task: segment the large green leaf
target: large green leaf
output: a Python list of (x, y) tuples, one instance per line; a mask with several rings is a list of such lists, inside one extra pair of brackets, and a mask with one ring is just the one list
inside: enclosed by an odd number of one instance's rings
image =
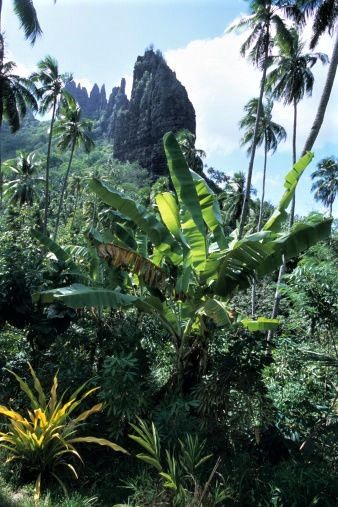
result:
[(53, 253), (58, 260), (66, 263), (71, 261), (71, 257), (69, 253), (68, 253), (60, 247), (57, 243), (47, 236), (36, 230), (33, 230), (31, 235), (35, 238), (44, 246), (51, 252)]
[(305, 223), (297, 223), (289, 233), (274, 235), (268, 232), (265, 238), (259, 241), (255, 237), (259, 238), (261, 233), (243, 238), (243, 240), (236, 242), (231, 250), (210, 256), (206, 265), (206, 270), (203, 274), (205, 278), (207, 274), (210, 279), (214, 279), (213, 287), (214, 293), (227, 298), (238, 290), (248, 288), (255, 278), (259, 278), (269, 273), (273, 273), (282, 264), (283, 256), (288, 260), (300, 254), (314, 244), (329, 237), (330, 235), (332, 221), (328, 219), (323, 220), (320, 216), (314, 216)]
[(330, 238), (332, 221), (331, 219), (324, 219), (319, 214), (312, 217), (308, 218), (306, 222), (295, 223), (290, 232), (283, 234), (279, 234), (273, 241), (265, 246), (272, 246), (273, 251), (266, 259), (257, 266), (257, 276), (261, 277), (276, 270), (283, 263), (283, 257), (287, 261), (297, 256), (318, 242)]
[(263, 332), (276, 329), (277, 328), (279, 324), (279, 320), (275, 319), (270, 319), (262, 317), (260, 317), (256, 320), (244, 319), (241, 322), (243, 326), (247, 329), (252, 332), (256, 332), (258, 331)]
[(173, 183), (180, 205), (184, 205), (191, 215), (197, 227), (203, 235), (205, 231), (202, 212), (192, 176), (188, 166), (177, 141), (173, 133), (170, 132), (164, 135), (164, 147), (171, 179)]
[(167, 159), (170, 176), (176, 192), (181, 210), (180, 215), (181, 228), (184, 235), (187, 240), (191, 250), (191, 258), (196, 270), (201, 270), (205, 262), (207, 254), (206, 237), (206, 232), (201, 208), (192, 176), (178, 143), (173, 133), (169, 132), (164, 137), (164, 147)]
[(312, 160), (314, 155), (310, 152), (308, 152), (301, 158), (296, 163), (291, 170), (285, 177), (284, 185), (285, 191), (279, 203), (270, 218), (264, 226), (263, 230), (279, 231), (281, 223), (286, 217), (286, 210), (290, 203), (293, 197), (299, 180), (304, 171)]
[(136, 252), (113, 244), (109, 244), (101, 243), (96, 246), (100, 256), (104, 259), (111, 265), (118, 268), (127, 268), (131, 271), (139, 276), (145, 283), (151, 287), (159, 287), (161, 288), (165, 286), (167, 276), (164, 270), (160, 268), (148, 259)]
[(168, 192), (164, 192), (156, 195), (156, 202), (163, 222), (170, 232), (177, 240), (182, 242), (188, 248), (188, 244), (183, 234), (182, 234), (180, 221), (179, 214), (179, 210), (176, 199), (172, 193)]
[(218, 263), (218, 268), (217, 273), (212, 274), (215, 281), (213, 285), (213, 289), (215, 293), (224, 297), (230, 296), (239, 289), (244, 289), (250, 286), (254, 280), (257, 268), (268, 256), (273, 251), (271, 246), (267, 246), (259, 241), (250, 241), (246, 242), (245, 239), (237, 242), (235, 248), (224, 253)]
[(226, 303), (215, 299), (208, 299), (199, 307), (198, 313), (205, 315), (214, 321), (217, 326), (223, 326), (230, 325), (231, 321), (229, 315), (229, 311)]
[(89, 189), (96, 193), (104, 203), (111, 206), (130, 219), (145, 233), (147, 234), (153, 243), (157, 246), (162, 246), (166, 250), (176, 247), (176, 243), (160, 220), (158, 220), (154, 213), (149, 212), (146, 208), (141, 205), (135, 203), (135, 201), (129, 198), (124, 196), (119, 192), (112, 190), (104, 183), (93, 177), (89, 184)]
[(201, 208), (204, 221), (208, 228), (213, 234), (216, 241), (221, 249), (226, 247), (228, 243), (223, 230), (223, 222), (221, 212), (217, 198), (213, 191), (210, 188), (202, 177), (193, 171), (190, 171), (192, 175)]
[(72, 274), (82, 277), (86, 277), (81, 271), (79, 266), (72, 260), (72, 255), (64, 249), (49, 237), (36, 230), (32, 230), (32, 236), (36, 238), (41, 244), (54, 254), (57, 259), (67, 265)]
[(56, 302), (61, 302), (65, 305), (74, 309), (87, 307), (92, 308), (128, 308), (133, 307), (143, 312), (157, 315), (161, 321), (164, 327), (171, 335), (176, 336), (178, 331), (176, 318), (173, 313), (169, 319), (167, 307), (157, 298), (153, 296), (149, 296), (142, 298), (122, 293), (117, 290), (90, 287), (79, 284), (72, 284), (71, 286), (58, 288), (33, 294), (33, 303), (49, 304)]
[(50, 304), (56, 301), (61, 302), (67, 306), (72, 308), (95, 307), (107, 307), (114, 308), (138, 306), (139, 301), (139, 297), (124, 294), (116, 290), (88, 287), (81, 284), (73, 284), (69, 286), (40, 292), (33, 295), (33, 302), (39, 302), (43, 304)]

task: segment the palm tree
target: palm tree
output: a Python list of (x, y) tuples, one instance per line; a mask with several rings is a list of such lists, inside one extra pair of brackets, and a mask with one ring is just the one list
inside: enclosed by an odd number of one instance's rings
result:
[[(286, 131), (282, 126), (272, 121), (272, 112), (273, 104), (272, 100), (268, 97), (266, 104), (262, 103), (262, 112), (258, 127), (257, 141), (256, 146), (259, 147), (264, 143), (264, 160), (262, 184), (262, 193), (260, 203), (258, 223), (257, 229), (260, 231), (262, 223), (264, 205), (267, 162), (267, 156), (270, 151), (274, 153), (281, 141), (286, 139)], [(244, 108), (247, 114), (242, 119), (239, 125), (241, 129), (246, 129), (240, 144), (244, 145), (249, 144), (248, 153), (249, 155), (253, 148), (254, 129), (256, 124), (256, 119), (258, 102), (258, 98), (253, 98), (248, 102)], [(254, 280), (252, 287), (251, 310), (252, 315), (255, 316), (256, 302), (256, 284)]]
[(9, 198), (10, 202), (17, 203), (20, 205), (26, 204), (30, 206), (34, 203), (34, 199), (38, 194), (37, 185), (44, 181), (43, 177), (36, 176), (41, 168), (41, 164), (37, 161), (34, 153), (25, 154), (21, 152), (15, 160), (7, 161), (5, 166), (8, 171), (15, 174), (15, 179), (11, 180), (4, 184), (4, 195)]
[[(241, 210), (242, 210), (245, 193), (246, 183), (245, 174), (242, 172), (235, 172), (225, 183), (224, 191), (217, 196), (222, 205), (222, 210), (225, 216), (224, 222), (229, 226), (229, 233), (234, 230), (237, 226), (241, 216)], [(256, 194), (256, 190), (251, 187), (250, 196)], [(249, 206), (253, 203), (250, 197)]]
[(266, 80), (267, 70), (271, 62), (271, 49), (273, 45), (273, 31), (279, 34), (279, 37), (289, 41), (289, 33), (282, 19), (279, 15), (279, 11), (280, 7), (271, 0), (251, 0), (250, 5), (250, 15), (242, 19), (237, 23), (228, 29), (232, 30), (244, 27), (251, 29), (251, 33), (240, 49), (243, 57), (249, 52), (249, 57), (255, 66), (261, 70), (262, 74), (260, 88), (260, 92), (257, 106), (256, 121), (253, 133), (251, 156), (250, 157), (246, 180), (246, 188), (240, 222), (239, 229), (239, 237), (243, 235), (244, 224), (247, 216), (253, 168), (259, 131), (259, 125), (262, 112), (262, 103)]
[(314, 192), (314, 197), (316, 201), (322, 202), (325, 206), (329, 208), (329, 216), (332, 217), (332, 207), (338, 192), (338, 158), (332, 156), (322, 159), (317, 165), (317, 169), (312, 173), (311, 178), (315, 181), (311, 187), (311, 191)]
[[(14, 6), (14, 11), (18, 18), (24, 31), (26, 39), (30, 41), (33, 45), (35, 42), (37, 37), (41, 35), (42, 31), (38, 20), (36, 10), (32, 0), (13, 0)], [(2, 10), (3, 4), (3, 0), (0, 0), (0, 30), (1, 32)]]
[(49, 177), (50, 167), (51, 145), (55, 120), (61, 104), (66, 100), (70, 101), (70, 95), (64, 89), (65, 85), (72, 77), (68, 74), (60, 74), (57, 60), (48, 55), (38, 63), (38, 72), (31, 74), (31, 79), (35, 82), (39, 84), (39, 95), (41, 99), (40, 108), (41, 115), (52, 111), (48, 143), (46, 165), (45, 188), (44, 230), (47, 234), (48, 211), (49, 201)]
[(310, 49), (314, 49), (322, 35), (327, 32), (331, 35), (333, 35), (338, 14), (338, 8), (336, 0), (298, 0), (296, 8), (293, 12), (297, 22), (300, 23), (305, 23), (309, 17), (313, 17), (313, 32), (310, 44)]
[[(272, 100), (268, 97), (266, 104), (262, 103), (262, 112), (259, 124), (256, 146), (258, 147), (264, 144), (264, 161), (263, 170), (262, 191), (260, 205), (258, 224), (258, 230), (261, 230), (265, 192), (267, 161), (267, 156), (269, 152), (274, 153), (281, 141), (285, 141), (286, 137), (286, 131), (282, 126), (272, 121), (272, 114), (273, 104)], [(248, 150), (247, 150), (250, 155), (253, 148), (254, 129), (255, 129), (258, 104), (258, 98), (253, 98), (244, 107), (246, 114), (239, 123), (240, 129), (246, 130), (241, 140), (241, 145), (249, 145)]]
[[(336, 0), (298, 0), (286, 6), (285, 11), (287, 15), (295, 20), (299, 26), (303, 26), (309, 16), (314, 16), (313, 33), (310, 46), (313, 50), (321, 35), (327, 31), (332, 35), (337, 22), (338, 10)], [(305, 143), (301, 154), (304, 155), (309, 151), (311, 151), (317, 138), (324, 119), (326, 110), (333, 86), (338, 64), (338, 32), (337, 32), (331, 57), (326, 80), (318, 107), (316, 115)], [(285, 266), (285, 261), (279, 271), (272, 314), (272, 318), (277, 318), (281, 296), (279, 289), (284, 274)], [(268, 349), (272, 333), (270, 330), (267, 337)], [(280, 0), (279, 4), (284, 7), (286, 1)], [(292, 210), (290, 215), (292, 216)]]
[(72, 219), (71, 225), (71, 229), (73, 229), (77, 211), (79, 200), (80, 194), (82, 189), (83, 181), (84, 178), (79, 175), (75, 175), (70, 178), (69, 185), (69, 190), (70, 194), (74, 196), (74, 203), (72, 211), (73, 216)]
[(70, 149), (70, 156), (66, 173), (64, 179), (61, 191), (57, 216), (54, 236), (54, 240), (56, 242), (59, 225), (64, 196), (75, 150), (77, 148), (83, 147), (86, 153), (89, 153), (94, 146), (94, 142), (89, 135), (93, 123), (89, 120), (81, 120), (81, 109), (77, 106), (69, 106), (63, 110), (63, 111), (58, 122), (55, 126), (55, 134), (59, 136), (59, 141), (57, 146), (63, 151)]
[[(26, 39), (28, 39), (33, 45), (35, 42), (37, 37), (42, 34), (42, 31), (38, 20), (36, 11), (32, 0), (13, 0), (14, 6), (14, 11), (18, 18), (24, 31)], [(2, 31), (2, 14), (3, 0), (0, 0), (0, 71), (2, 67), (4, 62), (4, 41)]]
[[(292, 148), (292, 161), (295, 165), (297, 158), (297, 151), (296, 147), (297, 133), (297, 109), (298, 103), (304, 98), (304, 94), (311, 97), (314, 83), (314, 77), (311, 69), (319, 59), (323, 63), (327, 63), (328, 59), (327, 55), (320, 53), (303, 53), (304, 43), (302, 42), (296, 29), (292, 28), (290, 31), (292, 44), (285, 44), (284, 41), (277, 38), (277, 43), (279, 50), (279, 55), (275, 57), (276, 66), (269, 74), (267, 78), (267, 89), (275, 99), (280, 100), (286, 105), (293, 105), (293, 125)], [(295, 209), (295, 197), (294, 195), (290, 213), (290, 227), (293, 225)]]
[(196, 139), (195, 135), (186, 129), (182, 129), (175, 136), (179, 144), (183, 154), (187, 162), (189, 167), (194, 171), (200, 174), (204, 173), (203, 172), (203, 160), (206, 156), (205, 150), (198, 149), (195, 147), (195, 143)]
[[(338, 31), (334, 29), (337, 28), (338, 9), (336, 0), (298, 0), (293, 2), (285, 8), (286, 14), (295, 20), (298, 26), (304, 25), (309, 17), (313, 17), (313, 33), (309, 48), (313, 50), (321, 36), (327, 31), (332, 36), (336, 32), (332, 55), (331, 57), (326, 80), (318, 107), (316, 115), (305, 143), (302, 151), (302, 155), (309, 151), (311, 151), (319, 133), (322, 124), (324, 119), (326, 110), (332, 90), (338, 64)], [(284, 6), (286, 1), (280, 0), (278, 3)]]
[(27, 107), (33, 110), (37, 111), (38, 107), (36, 96), (37, 92), (35, 87), (31, 80), (21, 77), (13, 72), (16, 66), (13, 62), (8, 61), (0, 66), (0, 208), (2, 204), (3, 178), (1, 165), (1, 132), (3, 121), (5, 118), (9, 125), (11, 132), (16, 132), (20, 127), (21, 120), (25, 115), (27, 111)]

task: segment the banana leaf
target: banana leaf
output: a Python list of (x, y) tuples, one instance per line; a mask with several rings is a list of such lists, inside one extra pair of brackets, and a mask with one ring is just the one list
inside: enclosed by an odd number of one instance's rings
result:
[(287, 217), (286, 210), (290, 203), (293, 197), (299, 180), (301, 176), (305, 170), (312, 160), (314, 156), (310, 151), (301, 158), (296, 162), (290, 172), (286, 175), (285, 179), (284, 184), (285, 191), (278, 205), (274, 211), (272, 215), (262, 229), (266, 231), (269, 230), (279, 232), (282, 221)]
[(252, 332), (256, 332), (258, 331), (262, 332), (271, 330), (275, 330), (278, 326), (279, 324), (279, 320), (275, 319), (270, 319), (262, 317), (260, 317), (256, 320), (245, 319), (241, 320), (242, 325), (247, 329)]
[(106, 244), (102, 243), (97, 245), (97, 249), (101, 257), (114, 267), (123, 268), (127, 267), (131, 271), (139, 276), (145, 283), (151, 287), (155, 287), (160, 288), (165, 286), (167, 276), (164, 270), (163, 270), (147, 259), (136, 252), (129, 249), (119, 247), (113, 244)]
[(217, 326), (226, 326), (231, 324), (231, 320), (230, 320), (228, 308), (226, 303), (215, 299), (207, 299), (201, 306), (198, 311), (198, 314), (203, 314), (212, 319)]
[(57, 243), (47, 236), (36, 230), (32, 230), (32, 236), (35, 238), (44, 246), (51, 252), (52, 252), (59, 261), (71, 263), (74, 264), (71, 266), (75, 269), (78, 269), (76, 265), (72, 262), (70, 254), (60, 247)]
[(316, 216), (311, 218), (305, 223), (297, 223), (288, 234), (275, 235), (272, 241), (267, 235), (267, 240), (253, 241), (254, 235), (237, 242), (232, 250), (211, 257), (206, 266), (206, 273), (215, 280), (213, 284), (213, 289), (216, 294), (224, 297), (228, 297), (238, 290), (247, 288), (251, 285), (255, 278), (259, 278), (278, 269), (282, 263), (283, 255), (288, 260), (299, 255), (309, 247), (330, 236), (332, 220)]
[(178, 143), (173, 133), (169, 132), (164, 137), (164, 147), (167, 159), (170, 176), (176, 192), (181, 210), (180, 215), (181, 228), (184, 235), (187, 240), (191, 250), (191, 255), (192, 261), (197, 271), (203, 269), (207, 254), (206, 233), (201, 207), (192, 176)]
[(223, 222), (218, 200), (213, 192), (202, 177), (193, 171), (190, 171), (194, 182), (196, 191), (198, 196), (203, 218), (205, 223), (210, 231), (213, 233), (216, 242), (217, 242), (220, 249), (227, 247), (228, 241), (224, 235), (223, 226)]
[(165, 249), (168, 250), (175, 247), (176, 243), (162, 223), (156, 216), (141, 205), (136, 204), (132, 199), (124, 196), (120, 193), (111, 189), (104, 183), (93, 177), (89, 184), (89, 189), (96, 193), (104, 203), (111, 206), (130, 219), (145, 233), (147, 234), (153, 243), (157, 246), (162, 245), (166, 247)]
[(135, 296), (124, 294), (116, 290), (112, 290), (103, 288), (96, 288), (85, 286), (81, 284), (73, 284), (69, 286), (40, 292), (33, 295), (33, 303), (50, 304), (57, 301), (61, 302), (67, 306), (76, 309), (76, 308), (91, 307), (107, 307), (114, 308), (138, 306), (139, 298)]
[(173, 236), (184, 245), (189, 248), (187, 241), (182, 232), (181, 227), (179, 213), (179, 209), (175, 198), (173, 194), (169, 192), (162, 192), (164, 193), (157, 194), (155, 199), (163, 222)]

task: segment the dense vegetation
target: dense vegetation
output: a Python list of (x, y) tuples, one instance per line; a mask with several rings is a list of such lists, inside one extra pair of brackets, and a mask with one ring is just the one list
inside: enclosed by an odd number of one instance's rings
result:
[[(71, 507), (90, 506), (279, 506), (336, 505), (338, 495), (337, 444), (337, 367), (337, 274), (338, 240), (332, 213), (338, 186), (337, 158), (330, 155), (312, 168), (312, 150), (329, 98), (333, 68), (338, 59), (336, 46), (328, 67), (328, 78), (314, 125), (297, 162), (297, 105), (315, 85), (311, 69), (318, 59), (327, 64), (327, 55), (304, 52), (301, 34), (285, 22), (288, 15), (299, 29), (314, 15), (312, 50), (323, 32), (334, 33), (337, 11), (333, 1), (249, 1), (252, 15), (239, 23), (252, 31), (241, 51), (263, 72), (259, 97), (248, 100), (240, 126), (249, 157), (248, 173), (238, 172), (231, 176), (204, 165), (205, 153), (195, 147), (195, 137), (188, 131), (166, 134), (163, 143), (169, 174), (154, 181), (145, 167), (115, 160), (109, 140), (97, 134), (95, 122), (82, 118), (80, 108), (64, 88), (71, 76), (61, 73), (54, 57), (45, 57), (29, 80), (14, 74), (14, 64), (4, 61), (3, 39), (0, 35), (1, 218), (0, 226), (0, 505), (5, 507), (37, 505)], [(284, 128), (273, 121), (273, 100), (283, 100), (294, 109), (293, 151), (279, 202), (275, 208), (266, 200), (265, 183), (268, 153), (273, 154), (286, 136)], [(312, 170), (314, 196), (328, 209), (327, 217), (316, 212), (302, 218), (295, 214), (295, 188), (305, 170)], [(13, 2), (29, 41), (34, 42), (41, 31), (32, 1)], [(259, 200), (251, 183), (257, 146), (263, 146), (265, 155), (263, 186)], [(50, 121), (38, 121), (31, 112), (50, 113)]]

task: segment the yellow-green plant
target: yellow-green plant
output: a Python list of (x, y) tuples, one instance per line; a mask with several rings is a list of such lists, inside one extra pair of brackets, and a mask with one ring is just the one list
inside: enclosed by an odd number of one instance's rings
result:
[(94, 443), (110, 447), (116, 451), (127, 453), (123, 448), (112, 442), (103, 438), (98, 438), (90, 436), (76, 436), (80, 427), (89, 416), (100, 411), (102, 407), (101, 403), (95, 405), (76, 416), (71, 416), (85, 398), (94, 393), (98, 388), (85, 390), (86, 383), (82, 385), (69, 397), (68, 401), (64, 402), (64, 394), (58, 399), (57, 393), (58, 383), (57, 373), (54, 377), (48, 402), (47, 397), (35, 372), (29, 363), (29, 367), (33, 380), (33, 388), (14, 372), (10, 372), (17, 380), (21, 389), (28, 397), (30, 404), (27, 418), (12, 409), (0, 405), (0, 414), (6, 417), (8, 421), (6, 432), (0, 432), (0, 447), (5, 448), (8, 453), (6, 463), (16, 460), (22, 461), (27, 468), (37, 473), (34, 492), (36, 502), (40, 498), (41, 488), (41, 482), (45, 475), (49, 474), (56, 479), (66, 493), (66, 488), (59, 475), (58, 469), (65, 466), (74, 477), (78, 479), (78, 474), (74, 464), (74, 459), (83, 462), (79, 453), (73, 444), (80, 443)]

